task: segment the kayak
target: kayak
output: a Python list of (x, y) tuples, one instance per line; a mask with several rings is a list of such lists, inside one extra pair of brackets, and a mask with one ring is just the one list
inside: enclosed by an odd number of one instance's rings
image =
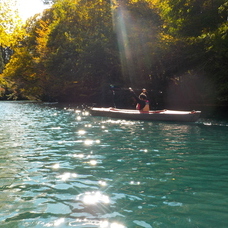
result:
[(139, 110), (123, 109), (119, 109), (111, 107), (107, 108), (103, 108), (93, 107), (90, 110), (91, 115), (95, 116), (99, 116), (115, 118), (132, 120), (136, 120), (157, 121), (166, 121), (187, 122), (195, 122), (199, 119), (201, 112), (202, 111), (185, 111), (165, 110), (167, 109), (161, 110), (156, 110), (145, 112)]

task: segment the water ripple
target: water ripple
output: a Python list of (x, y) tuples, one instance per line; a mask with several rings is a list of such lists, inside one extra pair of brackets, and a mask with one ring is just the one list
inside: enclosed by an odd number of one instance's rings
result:
[(228, 172), (227, 153), (228, 131), (227, 124), (208, 120), (194, 124), (187, 124), (115, 120), (107, 118), (93, 117), (80, 110), (49, 104), (26, 102), (0, 102), (0, 128), (0, 181), (1, 185), (0, 204), (0, 227), (6, 228), (19, 227), (17, 228), (66, 227), (128, 228), (137, 227), (227, 227), (227, 184), (226, 179)]

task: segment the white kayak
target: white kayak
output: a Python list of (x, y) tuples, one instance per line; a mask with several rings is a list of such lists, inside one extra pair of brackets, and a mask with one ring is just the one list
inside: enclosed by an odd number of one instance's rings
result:
[(163, 109), (165, 110), (156, 110), (145, 112), (139, 110), (123, 109), (119, 109), (111, 107), (107, 108), (103, 108), (93, 107), (90, 110), (91, 115), (96, 116), (101, 116), (115, 118), (133, 120), (137, 120), (158, 121), (166, 121), (187, 122), (195, 122), (199, 119), (201, 112), (202, 111), (185, 111), (169, 110)]

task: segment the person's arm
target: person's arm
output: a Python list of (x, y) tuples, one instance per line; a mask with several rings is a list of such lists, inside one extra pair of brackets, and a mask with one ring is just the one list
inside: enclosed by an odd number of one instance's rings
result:
[(137, 95), (136, 95), (131, 87), (129, 87), (129, 90), (134, 98), (135, 98), (138, 103), (140, 103), (141, 100), (139, 99)]
[(144, 108), (145, 106), (145, 102), (139, 99), (139, 98), (134, 92), (132, 88), (129, 88), (130, 91), (135, 99), (136, 99), (137, 103), (141, 104), (140, 105), (140, 110)]

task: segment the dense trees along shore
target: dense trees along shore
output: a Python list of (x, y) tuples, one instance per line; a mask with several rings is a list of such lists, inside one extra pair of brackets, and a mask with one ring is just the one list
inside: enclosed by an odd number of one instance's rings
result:
[(0, 3), (1, 16), (0, 21), (0, 90), (1, 99), (35, 99), (51, 101), (93, 102), (110, 104), (112, 99), (112, 92), (109, 87), (110, 84), (121, 87), (116, 93), (117, 103), (128, 93), (123, 88), (131, 87), (140, 89), (146, 87), (156, 103), (163, 103), (169, 106), (192, 104), (227, 104), (228, 97), (228, 0), (108, 0), (56, 0), (50, 8), (44, 11), (42, 15), (36, 15), (21, 26), (21, 22), (16, 11), (12, 12), (10, 5), (13, 0)]

